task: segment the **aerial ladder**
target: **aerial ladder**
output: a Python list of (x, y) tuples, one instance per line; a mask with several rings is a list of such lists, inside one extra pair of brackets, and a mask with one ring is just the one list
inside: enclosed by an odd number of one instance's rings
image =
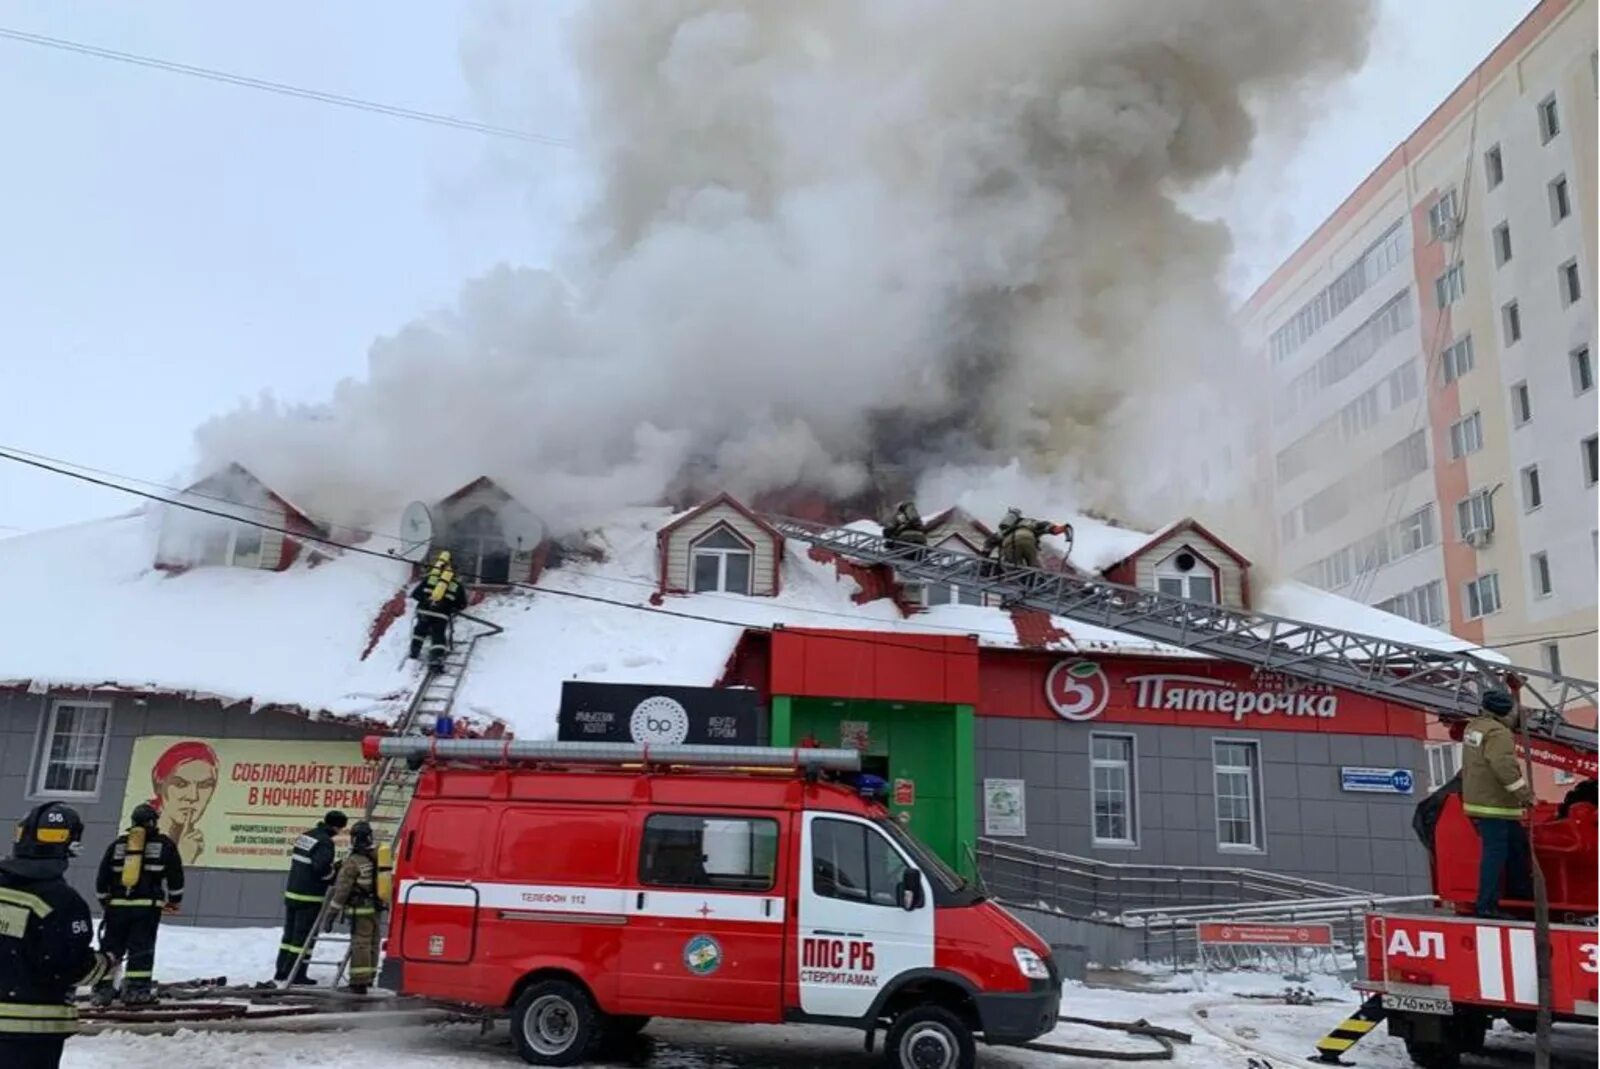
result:
[(1568, 709), (1597, 706), (1597, 683), (1541, 670), (1506, 666), (1465, 651), (1451, 652), (1122, 585), (1070, 572), (999, 564), (992, 559), (938, 548), (889, 543), (879, 533), (782, 517), (763, 517), (785, 537), (851, 560), (889, 568), (902, 579), (960, 586), (1006, 608), (1030, 609), (1303, 680), (1418, 708), (1448, 722), (1466, 720), (1477, 713), (1480, 695), (1512, 673), (1524, 681), (1522, 697), (1535, 761), (1587, 778), (1596, 776), (1596, 732), (1567, 721)]
[[(424, 662), (423, 677), (391, 733), (394, 738), (429, 738), (442, 718), (449, 717), (478, 643), (505, 630), (497, 624), (460, 612), (451, 621), (447, 653), (436, 662)], [(402, 757), (384, 757), (378, 762), (361, 818), (371, 824), (381, 853), (389, 850), (409, 806), (419, 774), (417, 763)], [(291, 980), (303, 966), (330, 965), (336, 967), (332, 985), (337, 986), (348, 970), (352, 946), (349, 934), (324, 931), (334, 914), (331, 891), (320, 911), (312, 931), (290, 973)], [(474, 624), (471, 635), (457, 642), (455, 629), (458, 619)], [(340, 946), (337, 957), (315, 958), (318, 945)], [(386, 867), (380, 856), (380, 869)]]

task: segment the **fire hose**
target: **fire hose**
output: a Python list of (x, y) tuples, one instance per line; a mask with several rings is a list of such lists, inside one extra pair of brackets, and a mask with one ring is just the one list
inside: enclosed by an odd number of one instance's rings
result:
[(1089, 1058), (1125, 1062), (1171, 1061), (1175, 1052), (1174, 1043), (1190, 1044), (1193, 1036), (1179, 1030), (1153, 1025), (1144, 1019), (1128, 1022), (1112, 1021), (1061, 1015), (1057, 1018), (1059, 1023), (1076, 1024), (1111, 1031), (1118, 1031), (1152, 1040), (1157, 1044), (1156, 1049), (1130, 1051), (1083, 1047), (1039, 1041), (1023, 1044), (1020, 1049), (1068, 1057)]

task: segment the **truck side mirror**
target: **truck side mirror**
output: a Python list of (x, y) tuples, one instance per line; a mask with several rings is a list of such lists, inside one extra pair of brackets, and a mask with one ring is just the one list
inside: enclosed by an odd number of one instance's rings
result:
[(907, 911), (914, 911), (920, 909), (925, 903), (921, 872), (913, 868), (907, 868), (902, 875), (898, 891), (898, 897), (901, 908)]

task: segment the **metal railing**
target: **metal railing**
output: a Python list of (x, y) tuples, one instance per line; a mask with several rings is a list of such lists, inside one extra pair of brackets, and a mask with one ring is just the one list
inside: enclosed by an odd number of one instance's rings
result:
[(1143, 929), (1142, 958), (1148, 961), (1166, 961), (1176, 966), (1201, 960), (1196, 927), (1204, 923), (1225, 923), (1328, 924), (1333, 936), (1332, 957), (1348, 955), (1357, 966), (1364, 957), (1365, 915), (1376, 909), (1430, 906), (1438, 902), (1435, 895), (1391, 896), (1360, 894), (1341, 897), (1219, 907), (1207, 906), (1130, 910), (1119, 918), (1125, 926)]

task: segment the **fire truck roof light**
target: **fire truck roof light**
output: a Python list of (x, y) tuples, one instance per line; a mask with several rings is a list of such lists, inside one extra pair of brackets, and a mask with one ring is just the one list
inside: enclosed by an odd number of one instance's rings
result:
[(859, 771), (861, 754), (854, 749), (840, 749), (696, 745), (652, 745), (628, 743), (572, 742), (529, 740), (454, 739), (367, 736), (361, 745), (367, 759), (382, 757), (494, 762), (517, 761), (545, 761), (576, 764), (662, 764), (773, 769), (778, 768), (826, 769), (833, 771)]

